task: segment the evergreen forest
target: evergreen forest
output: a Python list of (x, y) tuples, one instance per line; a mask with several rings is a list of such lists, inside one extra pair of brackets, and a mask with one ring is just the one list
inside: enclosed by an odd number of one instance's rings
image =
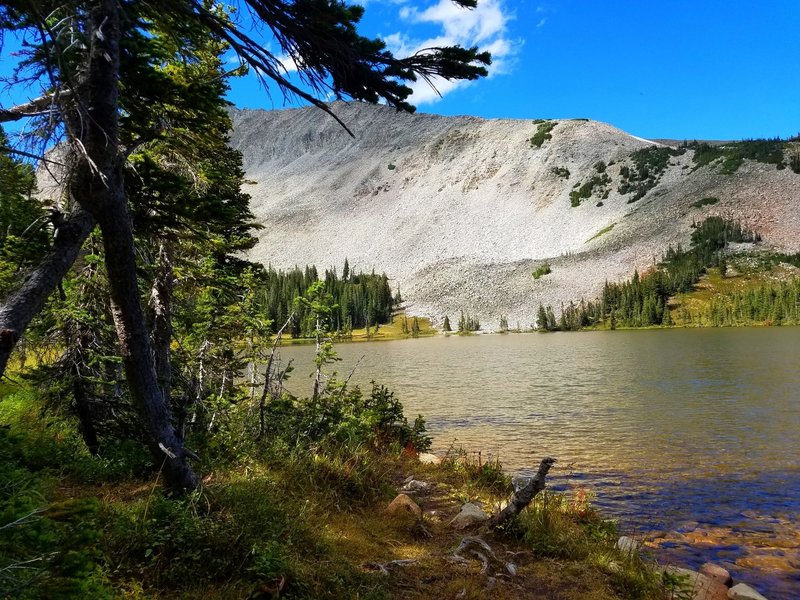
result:
[[(669, 248), (658, 264), (644, 274), (635, 273), (630, 280), (619, 283), (606, 282), (599, 298), (595, 301), (570, 302), (562, 306), (557, 319), (552, 307), (539, 306), (536, 327), (545, 331), (574, 331), (589, 327), (628, 328), (659, 326), (728, 326), (752, 324), (782, 325), (800, 323), (800, 288), (797, 277), (783, 281), (766, 281), (744, 290), (714, 297), (700, 309), (694, 311), (681, 303), (675, 317), (671, 306), (676, 296), (690, 293), (703, 276), (713, 269), (724, 278), (733, 259), (725, 250), (729, 243), (757, 243), (761, 239), (758, 233), (744, 228), (741, 223), (717, 216), (711, 216), (699, 223), (693, 223), (689, 249)], [(769, 254), (758, 258), (760, 271), (781, 263), (798, 266), (800, 255)]]

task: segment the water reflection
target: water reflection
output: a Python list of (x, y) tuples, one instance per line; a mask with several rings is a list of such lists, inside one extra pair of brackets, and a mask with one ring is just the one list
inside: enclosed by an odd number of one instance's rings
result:
[[(800, 439), (800, 328), (766, 329), (684, 330), (438, 338), (338, 346), (341, 373), (348, 373), (363, 355), (364, 359), (352, 380), (365, 385), (373, 378), (395, 390), (411, 416), (423, 412), (439, 452), (454, 444), (498, 455), (506, 467), (514, 471), (534, 467), (543, 455), (560, 458), (560, 485), (566, 485), (568, 477), (596, 489), (600, 506), (620, 517), (625, 526), (663, 535), (653, 537), (665, 551), (691, 564), (717, 558), (730, 565), (731, 570), (760, 585), (770, 598), (800, 598), (796, 564), (800, 537), (797, 524), (800, 507), (798, 451)], [(311, 348), (297, 347), (283, 349), (284, 358), (296, 358), (297, 374), (289, 384), (291, 391), (308, 394)]]

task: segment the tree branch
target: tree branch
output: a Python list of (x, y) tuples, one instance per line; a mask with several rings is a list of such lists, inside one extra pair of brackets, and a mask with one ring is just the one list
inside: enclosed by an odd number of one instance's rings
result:
[(56, 100), (70, 95), (69, 91), (63, 91), (58, 93), (48, 94), (32, 100), (26, 103), (15, 106), (9, 109), (4, 109), (0, 108), (0, 123), (16, 121), (26, 118), (34, 117), (52, 113), (55, 109)]

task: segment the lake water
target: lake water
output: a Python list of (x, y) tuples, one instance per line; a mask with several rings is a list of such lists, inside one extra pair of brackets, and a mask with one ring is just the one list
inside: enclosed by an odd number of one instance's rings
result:
[[(771, 600), (800, 599), (800, 328), (740, 328), (437, 337), (403, 341), (344, 344), (336, 346), (342, 361), (335, 367), (344, 378), (360, 362), (350, 382), (368, 386), (372, 378), (395, 391), (410, 417), (424, 413), (437, 452), (454, 445), (499, 457), (508, 472), (534, 470), (543, 456), (555, 456), (559, 461), (552, 488), (584, 487), (595, 492), (602, 511), (619, 519), (624, 530), (648, 541), (662, 560), (696, 567), (709, 560), (723, 564), (738, 578), (754, 585)], [(296, 371), (288, 386), (292, 392), (309, 396), (312, 346), (282, 348), (282, 359), (295, 359)]]

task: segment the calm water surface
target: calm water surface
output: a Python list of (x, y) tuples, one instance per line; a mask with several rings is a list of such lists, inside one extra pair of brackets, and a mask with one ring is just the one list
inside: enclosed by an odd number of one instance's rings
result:
[[(452, 444), (498, 456), (509, 472), (534, 470), (541, 457), (549, 455), (560, 459), (553, 487), (564, 489), (579, 486), (594, 490), (602, 510), (619, 518), (624, 529), (650, 541), (662, 559), (696, 566), (710, 559), (724, 564), (738, 577), (756, 586), (771, 599), (800, 599), (800, 328), (754, 328), (441, 337), (391, 342), (340, 344), (336, 349), (343, 361), (335, 367), (344, 377), (361, 361), (351, 381), (367, 386), (372, 378), (394, 390), (410, 416), (424, 413), (437, 451), (444, 451)], [(283, 360), (293, 358), (297, 368), (289, 390), (309, 396), (311, 382), (300, 373), (311, 372), (312, 347), (287, 347), (281, 351)]]

